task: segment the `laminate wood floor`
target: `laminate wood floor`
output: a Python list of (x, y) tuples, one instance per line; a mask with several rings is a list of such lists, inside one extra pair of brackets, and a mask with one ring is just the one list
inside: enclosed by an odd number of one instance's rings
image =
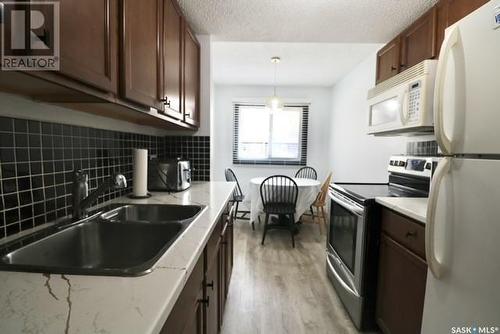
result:
[(235, 254), (234, 265), (224, 317), (222, 334), (238, 334), (325, 333), (332, 334), (357, 333), (327, 277), (325, 267), (326, 256), (325, 251), (325, 235), (320, 236), (317, 225), (302, 224), (300, 234), (296, 236), (296, 248), (292, 249), (290, 236), (287, 231), (269, 230), (264, 247), (260, 245), (262, 234), (262, 225), (256, 224), (256, 230), (252, 231), (250, 223), (238, 220), (235, 224)]

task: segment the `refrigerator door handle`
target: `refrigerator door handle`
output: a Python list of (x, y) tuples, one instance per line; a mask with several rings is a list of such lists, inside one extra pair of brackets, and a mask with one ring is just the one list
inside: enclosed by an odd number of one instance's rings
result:
[(443, 274), (443, 266), (436, 257), (435, 248), (435, 219), (436, 209), (441, 183), (445, 175), (449, 172), (451, 163), (451, 158), (447, 157), (440, 162), (432, 179), (431, 190), (429, 196), (426, 219), (425, 240), (426, 259), (430, 270), (434, 277), (437, 279), (441, 278)]
[(447, 64), (452, 50), (457, 44), (459, 40), (459, 29), (458, 25), (449, 27), (449, 32), (446, 36), (441, 48), (439, 59), (436, 71), (436, 79), (434, 101), (434, 113), (435, 133), (436, 139), (440, 147), (444, 154), (451, 154), (452, 139), (447, 136), (444, 129), (443, 118), (443, 100), (442, 100), (444, 88), (444, 84), (447, 73), (446, 72)]

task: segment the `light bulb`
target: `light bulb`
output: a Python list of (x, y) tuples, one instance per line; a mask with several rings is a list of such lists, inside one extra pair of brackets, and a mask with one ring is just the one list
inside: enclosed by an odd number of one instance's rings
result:
[(267, 100), (266, 107), (267, 108), (274, 112), (275, 111), (281, 111), (283, 108), (283, 104), (282, 100), (278, 97), (276, 96), (272, 96)]

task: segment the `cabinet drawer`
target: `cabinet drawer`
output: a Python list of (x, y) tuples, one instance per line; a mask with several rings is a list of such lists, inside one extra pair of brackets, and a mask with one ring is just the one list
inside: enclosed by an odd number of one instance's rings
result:
[(224, 219), (220, 218), (215, 227), (212, 233), (206, 246), (207, 262), (207, 268), (210, 268), (213, 262), (216, 258), (220, 244), (223, 221), (223, 220)]
[(390, 210), (384, 208), (382, 211), (382, 231), (401, 244), (419, 256), (425, 259), (425, 227), (413, 221)]

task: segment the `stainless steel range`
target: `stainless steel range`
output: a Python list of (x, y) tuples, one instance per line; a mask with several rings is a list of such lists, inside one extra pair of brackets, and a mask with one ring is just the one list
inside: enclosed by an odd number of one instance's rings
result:
[(331, 202), (329, 232), (327, 239), (327, 273), (338, 294), (356, 327), (361, 330), (368, 330), (376, 328), (374, 315), (375, 311), (375, 298), (378, 261), (379, 213), (378, 207), (375, 203), (375, 197), (428, 197), (431, 176), (439, 159), (427, 157), (392, 156), (388, 165), (389, 183), (384, 184), (352, 183), (331, 183), (329, 193)]

